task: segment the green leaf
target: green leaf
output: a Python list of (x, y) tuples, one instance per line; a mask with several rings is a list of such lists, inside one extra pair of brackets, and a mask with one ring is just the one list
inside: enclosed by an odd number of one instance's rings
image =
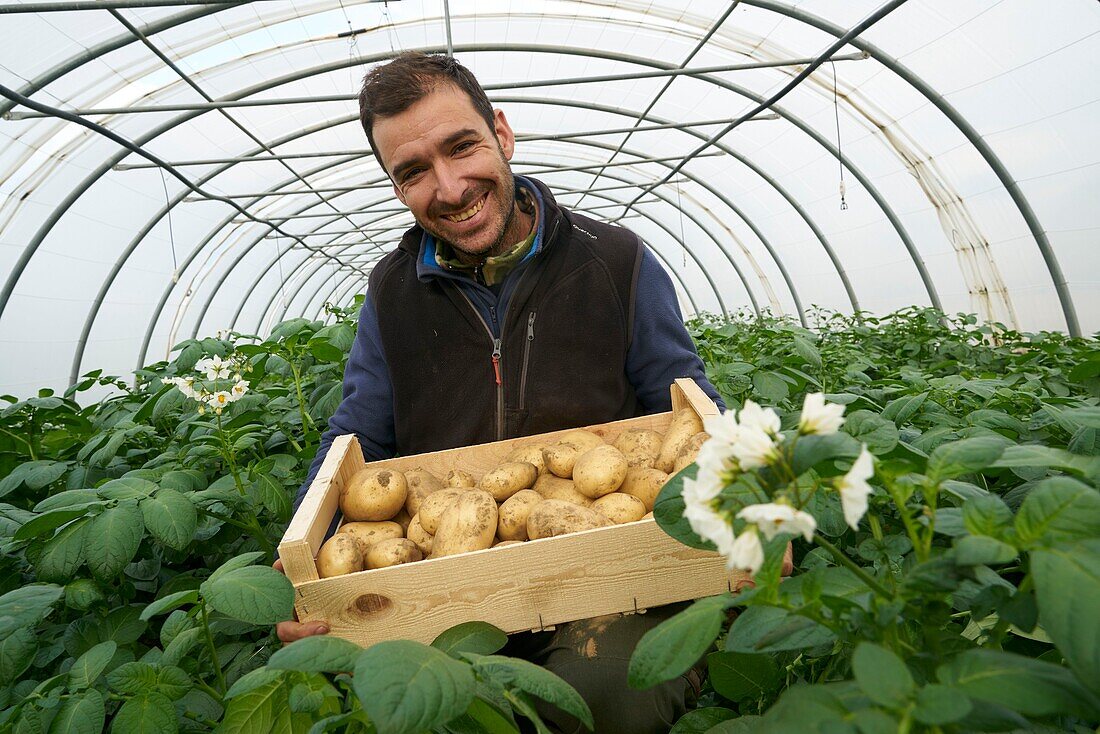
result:
[(1028, 444), (1027, 445), (1009, 446), (991, 468), (1029, 468), (1033, 467), (1058, 469), (1082, 476), (1095, 482), (1100, 478), (1100, 457), (1077, 455), (1064, 450), (1047, 446)]
[(200, 626), (179, 632), (164, 649), (160, 662), (165, 665), (179, 665), (185, 657), (200, 641), (203, 635), (203, 630)]
[(546, 669), (528, 661), (496, 655), (476, 656), (472, 652), (469, 656), (474, 659), (473, 668), (479, 676), (490, 679), (505, 687), (513, 687), (555, 705), (580, 721), (591, 731), (594, 727), (592, 714), (584, 700), (576, 690), (558, 676)]
[(767, 404), (775, 404), (783, 401), (788, 397), (789, 389), (787, 382), (775, 372), (768, 372), (758, 371), (753, 374), (752, 381), (755, 393)]
[(1046, 716), (1066, 713), (1088, 719), (1096, 715), (1096, 706), (1089, 701), (1094, 698), (1077, 681), (1070, 670), (1054, 664), (1006, 652), (984, 649), (972, 649), (959, 654), (955, 659), (937, 669), (937, 677), (941, 683), (952, 686), (972, 698), (994, 703), (1029, 716)]
[(288, 696), (289, 688), (285, 680), (279, 678), (230, 699), (227, 705), (225, 714), (216, 732), (218, 734), (289, 734), (293, 732), (304, 731), (309, 725), (311, 719), (308, 715), (294, 714), (290, 711)]
[(500, 629), (488, 623), (479, 621), (474, 621), (457, 625), (442, 632), (430, 645), (458, 659), (462, 653), (475, 653), (481, 655), (490, 655), (500, 650), (507, 642), (507, 635)]
[(17, 541), (27, 540), (42, 535), (85, 515), (87, 511), (87, 507), (70, 508), (60, 509), (38, 515), (20, 527), (12, 538)]
[(1100, 539), (1090, 539), (1071, 546), (1063, 546), (1056, 549), (1035, 551), (1031, 556), (1031, 570), (1034, 578), (1039, 609), (1040, 623), (1081, 681), (1090, 686), (1094, 692), (1100, 693), (1100, 629), (1095, 616), (1100, 606)]
[(39, 490), (50, 485), (64, 475), (69, 466), (68, 462), (48, 460), (37, 460), (23, 463), (14, 468), (11, 472), (0, 481), (0, 498), (17, 489), (24, 484), (31, 490)]
[(650, 629), (639, 641), (631, 657), (628, 669), (628, 685), (633, 688), (644, 689), (681, 675), (696, 663), (710, 647), (718, 635), (725, 620), (725, 613), (736, 601), (728, 594), (696, 600), (691, 606)]
[(200, 592), (205, 600), (216, 610), (233, 618), (259, 625), (269, 625), (291, 619), (293, 614), (294, 594), (293, 586), (286, 576), (273, 568), (264, 566), (246, 566), (212, 576), (200, 586)]
[(111, 689), (119, 693), (135, 696), (147, 695), (154, 692), (173, 700), (180, 698), (191, 689), (191, 680), (183, 670), (174, 666), (136, 661), (123, 664), (108, 674), (107, 681)]
[(811, 435), (801, 436), (794, 445), (794, 451), (791, 460), (793, 473), (798, 476), (823, 462), (839, 459), (854, 459), (859, 455), (861, 447), (859, 442), (847, 433), (839, 432), (833, 434), (823, 435)]
[(911, 417), (918, 412), (928, 397), (928, 392), (912, 395), (906, 395), (893, 400), (886, 405), (881, 413), (881, 417), (900, 426), (908, 422)]
[(935, 684), (929, 684), (918, 691), (916, 699), (916, 706), (913, 712), (914, 717), (922, 723), (934, 726), (940, 726), (955, 722), (969, 714), (972, 709), (972, 704), (969, 698), (961, 692), (951, 687)]
[(931, 481), (935, 482), (984, 469), (994, 464), (1005, 450), (1007, 439), (990, 436), (979, 436), (941, 444), (932, 451), (928, 459), (927, 473)]
[(86, 535), (90, 522), (90, 518), (76, 520), (62, 529), (52, 538), (46, 542), (35, 562), (36, 573), (41, 580), (62, 583), (70, 581), (78, 569), (85, 561), (85, 551)]
[(90, 521), (85, 538), (84, 548), (88, 566), (94, 577), (102, 581), (114, 579), (133, 559), (142, 540), (144, 525), (140, 511), (134, 501), (121, 503), (105, 511)]
[(962, 506), (962, 516), (964, 525), (969, 532), (973, 534), (995, 537), (1002, 535), (1004, 530), (1012, 523), (1013, 517), (1010, 508), (998, 497), (993, 495), (972, 498)]
[(264, 553), (260, 551), (254, 551), (241, 554), (232, 558), (225, 562), (215, 570), (207, 580), (208, 583), (213, 583), (222, 576), (236, 569), (245, 567), (264, 557)]
[(1013, 546), (991, 537), (979, 535), (968, 535), (957, 540), (955, 544), (955, 560), (960, 565), (1001, 565), (1011, 561), (1017, 557), (1017, 551)]
[(858, 441), (866, 445), (870, 452), (877, 455), (886, 454), (895, 448), (899, 439), (899, 431), (894, 423), (871, 411), (865, 410), (859, 410), (847, 415), (842, 429)]
[(50, 726), (49, 734), (100, 734), (103, 729), (106, 715), (103, 695), (97, 689), (88, 689), (77, 695), (68, 697), (61, 705)]
[(471, 667), (434, 648), (407, 640), (395, 640), (376, 644), (361, 653), (356, 663), (353, 684), (355, 692), (379, 734), (415, 734), (440, 725), (464, 713), (474, 697), (475, 679)]
[(734, 652), (716, 652), (706, 656), (710, 681), (716, 692), (731, 701), (738, 702), (748, 699), (758, 699), (778, 689), (782, 679), (780, 670), (773, 656), (762, 654), (749, 654)]
[(145, 525), (151, 535), (165, 545), (176, 550), (184, 550), (193, 538), (198, 522), (197, 511), (193, 503), (178, 491), (162, 487), (152, 496), (141, 501), (140, 505)]
[(178, 723), (176, 713), (171, 700), (157, 693), (150, 693), (132, 698), (125, 702), (113, 719), (111, 729), (112, 734), (173, 734), (178, 731)]
[(330, 673), (349, 672), (354, 669), (356, 660), (363, 648), (347, 640), (326, 635), (318, 635), (299, 640), (284, 647), (274, 653), (268, 662), (268, 667), (275, 669), (283, 669), (310, 672)]
[(117, 651), (118, 647), (114, 641), (106, 641), (95, 646), (86, 652), (77, 659), (69, 671), (68, 685), (71, 690), (79, 690), (92, 686), (103, 672)]
[(237, 680), (227, 691), (225, 698), (230, 699), (246, 694), (275, 682), (281, 683), (287, 679), (287, 674), (281, 670), (268, 667), (261, 667), (249, 672)]
[(288, 518), (291, 513), (291, 507), (288, 490), (274, 477), (267, 475), (258, 475), (251, 484), (252, 490), (262, 505), (277, 518)]
[(793, 614), (784, 609), (767, 606), (751, 606), (740, 614), (731, 626), (726, 641), (726, 651), (755, 653), (805, 649), (827, 644), (835, 640), (835, 635), (827, 628), (805, 617)]
[(31, 628), (20, 628), (6, 636), (0, 643), (0, 687), (5, 687), (11, 684), (28, 669), (35, 658), (35, 654), (38, 649), (38, 637)]
[(17, 629), (33, 625), (48, 614), (52, 605), (60, 599), (64, 591), (62, 587), (52, 584), (34, 584), (15, 589), (0, 596), (0, 640)]
[(691, 464), (670, 478), (662, 487), (655, 501), (654, 508), (654, 518), (663, 531), (671, 537), (683, 544), (693, 548), (712, 551), (717, 550), (712, 543), (703, 539), (693, 531), (687, 519), (683, 517), (685, 505), (682, 495), (684, 478), (696, 479), (698, 466)]
[(98, 488), (98, 492), (102, 498), (122, 501), (135, 499), (141, 500), (149, 496), (157, 490), (157, 485), (150, 481), (139, 477), (125, 477), (106, 482)]
[(59, 509), (74, 509), (79, 506), (84, 507), (106, 504), (99, 497), (96, 490), (86, 488), (68, 489), (51, 495), (37, 503), (33, 509), (35, 513), (43, 513)]
[(1100, 492), (1074, 479), (1067, 477), (1052, 477), (1038, 483), (1025, 498), (1015, 518), (1016, 531), (1022, 543), (1027, 544), (1042, 543), (1047, 545), (1065, 541), (1100, 537)]
[(185, 604), (190, 604), (198, 601), (198, 590), (191, 589), (173, 593), (156, 600), (145, 607), (145, 609), (141, 612), (140, 619), (146, 621), (159, 614), (171, 611)]
[(901, 708), (915, 691), (915, 684), (911, 674), (903, 661), (893, 652), (876, 644), (864, 641), (856, 646), (852, 659), (852, 667), (855, 678), (863, 692), (873, 701), (888, 708)]
[(729, 709), (718, 707), (707, 707), (689, 711), (676, 722), (668, 734), (705, 734), (724, 721), (732, 720), (737, 718), (737, 713)]
[(795, 353), (797, 354), (810, 364), (816, 367), (822, 367), (822, 360), (818, 348), (807, 339), (796, 334), (792, 339)]

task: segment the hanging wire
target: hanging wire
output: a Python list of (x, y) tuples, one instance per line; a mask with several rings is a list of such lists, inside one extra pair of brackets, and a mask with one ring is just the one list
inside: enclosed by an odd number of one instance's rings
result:
[(848, 208), (845, 197), (846, 193), (846, 187), (844, 179), (844, 163), (841, 142), (841, 135), (839, 121), (839, 115), (837, 85), (837, 76), (835, 68), (835, 62), (830, 61), (833, 74), (834, 112), (836, 126), (837, 146), (839, 169), (839, 183), (840, 205), (840, 210), (847, 210)]
[(280, 294), (284, 310), (288, 307), (288, 303), (285, 290), (285, 277), (283, 271), (283, 266), (282, 262), (283, 254), (281, 243), (282, 239), (280, 235), (277, 233), (275, 238), (277, 247), (277, 259), (280, 282)]
[(176, 285), (179, 281), (178, 264), (174, 241), (174, 230), (172, 220), (172, 208), (167, 188), (165, 175), (163, 168), (159, 168), (163, 188), (165, 197), (170, 246), (173, 266), (172, 281)]
[(680, 231), (681, 235), (680, 239), (683, 246), (682, 250), (683, 260), (683, 267), (687, 268), (687, 248), (684, 225), (683, 209), (681, 199), (681, 188), (679, 183), (676, 184), (677, 205), (679, 216)]

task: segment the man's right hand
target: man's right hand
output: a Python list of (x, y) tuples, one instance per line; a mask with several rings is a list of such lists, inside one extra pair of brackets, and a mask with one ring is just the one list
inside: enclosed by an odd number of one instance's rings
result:
[[(329, 633), (329, 628), (326, 622), (320, 621), (301, 623), (295, 619), (277, 623), (276, 632), (280, 641), (284, 643), (290, 643), (306, 637)], [(273, 567), (277, 570), (285, 573), (281, 559), (274, 562)]]

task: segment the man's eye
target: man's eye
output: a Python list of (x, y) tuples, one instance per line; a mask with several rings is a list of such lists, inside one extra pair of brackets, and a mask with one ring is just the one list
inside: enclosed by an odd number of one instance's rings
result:
[(470, 141), (460, 143), (455, 149), (455, 152), (458, 153), (464, 152), (473, 146), (473, 143)]
[(402, 174), (401, 179), (404, 182), (408, 181), (420, 174), (424, 169), (419, 167), (415, 168), (408, 169)]

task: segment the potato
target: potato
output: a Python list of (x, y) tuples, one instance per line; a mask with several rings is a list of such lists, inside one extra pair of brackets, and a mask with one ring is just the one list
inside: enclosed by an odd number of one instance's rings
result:
[(613, 444), (618, 449), (627, 457), (629, 467), (639, 466), (652, 467), (659, 456), (663, 437), (659, 432), (650, 429), (632, 428), (622, 432)]
[(560, 478), (551, 473), (548, 473), (539, 477), (532, 488), (546, 499), (560, 500), (587, 507), (593, 503), (591, 499), (577, 491), (572, 480)]
[(475, 487), (477, 483), (474, 477), (466, 471), (456, 469), (450, 471), (444, 479), (444, 485), (447, 487), (462, 487), (471, 488)]
[(524, 541), (516, 540), (500, 540), (502, 541), (495, 542), (492, 547), (497, 547), (511, 545), (516, 544), (520, 544)]
[(365, 559), (360, 542), (351, 533), (337, 533), (323, 544), (317, 555), (316, 561), (319, 577), (324, 578), (365, 570)]
[(675, 464), (676, 458), (680, 453), (685, 443), (693, 436), (703, 430), (702, 422), (698, 415), (691, 409), (684, 409), (675, 413), (668, 429), (665, 433), (659, 456), (653, 467), (667, 473), (671, 472)]
[(535, 465), (527, 462), (506, 462), (484, 475), (479, 482), (479, 487), (490, 493), (498, 502), (506, 500), (520, 490), (530, 488), (538, 477), (538, 470)]
[(419, 515), (413, 517), (407, 530), (407, 538), (415, 543), (425, 558), (431, 553), (433, 541), (433, 535), (427, 532), (421, 525)]
[(557, 476), (564, 478), (571, 478), (574, 464), (579, 456), (589, 450), (603, 444), (602, 438), (588, 431), (582, 430), (575, 430), (567, 432), (560, 437), (558, 442), (545, 448), (543, 452), (547, 468)]
[(522, 541), (527, 539), (527, 518), (532, 508), (544, 499), (536, 490), (524, 489), (514, 494), (500, 506), (498, 516), (497, 537), (503, 541), (508, 540)]
[(383, 521), (392, 519), (405, 504), (407, 493), (407, 482), (403, 473), (383, 468), (367, 468), (356, 473), (342, 490), (339, 501), (340, 508), (347, 520), (354, 521)]
[(593, 502), (591, 509), (603, 515), (615, 524), (622, 524), (639, 520), (644, 516), (646, 509), (642, 501), (632, 496), (617, 491), (603, 496)]
[(545, 474), (548, 470), (546, 466), (543, 451), (546, 445), (542, 443), (536, 443), (516, 448), (505, 458), (505, 462), (525, 462), (530, 463), (536, 467), (539, 475)]
[(627, 470), (626, 476), (619, 490), (621, 493), (633, 496), (640, 500), (648, 511), (652, 510), (656, 499), (663, 485), (668, 481), (669, 475), (656, 469), (643, 467), (632, 467)]
[(601, 444), (578, 457), (573, 469), (573, 481), (577, 491), (593, 499), (606, 495), (617, 490), (625, 478), (628, 469), (626, 457), (617, 449), (611, 445)]
[(433, 541), (432, 558), (448, 556), (491, 547), (494, 541), (498, 522), (498, 508), (491, 494), (484, 490), (474, 489), (461, 494), (457, 501), (444, 512)]
[(378, 522), (352, 522), (342, 524), (337, 532), (349, 534), (360, 542), (363, 553), (368, 553), (371, 547), (379, 541), (404, 537), (405, 532), (399, 523), (392, 521), (382, 521)]
[(402, 527), (403, 533), (406, 537), (408, 527), (411, 521), (411, 517), (408, 512), (406, 507), (402, 507), (400, 511), (390, 521), (398, 524)]
[(528, 517), (527, 530), (529, 538), (533, 540), (561, 535), (611, 525), (610, 521), (602, 515), (588, 508), (557, 500), (545, 500), (534, 506)]
[(463, 494), (468, 490), (464, 488), (447, 488), (429, 496), (421, 505), (419, 514), (420, 524), (425, 531), (434, 535), (444, 512)]
[(704, 432), (699, 432), (692, 436), (683, 446), (675, 461), (672, 473), (676, 473), (693, 463), (694, 463), (702, 446), (710, 437), (708, 433)]
[(408, 485), (408, 492), (405, 506), (410, 518), (419, 512), (420, 505), (424, 498), (444, 487), (443, 482), (437, 477), (428, 471), (418, 467), (404, 472)]
[(381, 541), (375, 544), (367, 554), (366, 563), (368, 569), (378, 569), (421, 560), (423, 555), (415, 542), (405, 538), (398, 538)]
[(654, 519), (654, 513), (651, 511), (642, 517), (643, 520), (648, 519)]

